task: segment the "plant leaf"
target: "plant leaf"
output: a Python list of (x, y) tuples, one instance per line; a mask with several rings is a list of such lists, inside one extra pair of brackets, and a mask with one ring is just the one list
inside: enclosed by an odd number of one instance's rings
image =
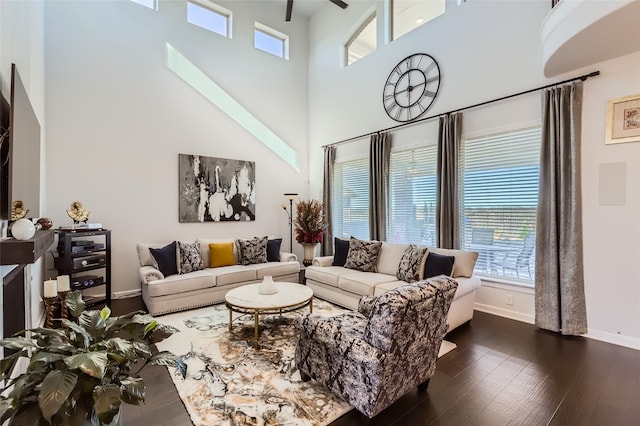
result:
[(149, 340), (150, 343), (157, 343), (162, 341), (179, 331), (178, 329), (172, 326), (160, 324), (157, 324), (154, 330), (150, 333)]
[(119, 386), (115, 384), (108, 384), (103, 386), (96, 386), (93, 392), (94, 404), (94, 409), (100, 420), (106, 424), (110, 423), (118, 412), (121, 402), (121, 392)]
[(136, 377), (127, 377), (121, 381), (122, 389), (122, 397), (123, 401), (129, 404), (138, 405), (145, 400), (146, 387), (143, 379)]
[(79, 335), (83, 338), (83, 344), (82, 348), (87, 349), (91, 343), (91, 336), (84, 328), (77, 324), (71, 321), (65, 319), (61, 319), (62, 324)]
[(109, 318), (111, 319), (107, 323), (107, 331), (109, 332), (121, 329), (131, 322), (131, 320), (134, 316), (144, 314), (144, 311), (138, 310), (121, 316)]
[(23, 353), (24, 352), (20, 351), (10, 355), (0, 360), (0, 374), (4, 375), (5, 373), (9, 372), (15, 363), (18, 359)]
[(4, 423), (4, 421), (10, 417), (11, 417), (13, 411), (12, 410), (12, 404), (11, 400), (3, 398), (0, 401), (0, 422)]
[(106, 323), (106, 320), (110, 317), (111, 313), (111, 309), (107, 306), (105, 306), (100, 312), (100, 316)]
[(0, 346), (10, 349), (19, 350), (27, 348), (39, 348), (31, 339), (23, 337), (11, 337), (0, 340)]
[(39, 425), (42, 417), (40, 409), (38, 405), (35, 401), (20, 405), (10, 422), (11, 425)]
[(99, 311), (92, 310), (90, 311), (83, 311), (78, 320), (79, 324), (92, 336), (98, 340), (103, 340), (99, 338), (103, 335), (106, 328), (105, 322), (102, 318)]
[(179, 357), (168, 351), (162, 351), (153, 355), (148, 359), (147, 364), (150, 365), (160, 365), (174, 367), (180, 372), (183, 378), (186, 378), (187, 367), (181, 357)]
[(100, 378), (104, 376), (105, 369), (108, 361), (107, 354), (105, 351), (96, 351), (94, 352), (82, 353), (65, 358), (64, 361), (69, 368), (75, 369), (79, 369), (83, 372), (93, 377)]
[(41, 390), (38, 397), (38, 403), (44, 418), (49, 422), (52, 416), (58, 411), (74, 389), (77, 382), (77, 375), (69, 371), (53, 370), (47, 374), (42, 383)]
[(34, 354), (31, 358), (30, 363), (30, 367), (34, 367), (36, 363), (41, 362), (47, 364), (51, 364), (55, 362), (64, 359), (65, 355), (57, 353), (46, 352), (42, 351), (43, 352), (38, 352)]
[(144, 329), (144, 332), (145, 336), (149, 333), (155, 329), (158, 324), (156, 320), (153, 320), (153, 321), (146, 325)]
[(82, 295), (80, 291), (76, 290), (77, 291), (72, 291), (68, 293), (65, 299), (65, 303), (69, 310), (72, 315), (76, 318), (78, 318), (84, 310), (86, 306), (82, 299)]

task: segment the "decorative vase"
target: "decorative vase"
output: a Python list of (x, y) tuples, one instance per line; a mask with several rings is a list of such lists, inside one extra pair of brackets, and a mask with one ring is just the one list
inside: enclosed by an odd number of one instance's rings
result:
[(315, 256), (315, 249), (318, 244), (319, 243), (302, 243), (304, 251), (303, 261), (303, 265), (306, 266), (310, 266), (312, 263), (312, 261)]
[(27, 240), (31, 238), (35, 235), (36, 229), (34, 224), (29, 220), (24, 218), (16, 221), (11, 225), (10, 231), (13, 237), (18, 240)]
[(258, 293), (261, 294), (268, 295), (273, 294), (278, 292), (278, 290), (272, 278), (272, 276), (265, 276), (263, 279), (262, 283), (258, 286)]

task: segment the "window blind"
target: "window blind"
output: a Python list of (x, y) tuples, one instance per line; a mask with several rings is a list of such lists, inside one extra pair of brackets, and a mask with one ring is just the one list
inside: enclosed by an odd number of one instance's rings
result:
[(392, 152), (390, 160), (389, 187), (389, 197), (387, 217), (387, 241), (399, 243), (411, 243), (430, 246), (435, 245), (436, 177), (436, 160), (437, 148), (435, 144), (414, 149)]
[(337, 162), (334, 167), (332, 199), (333, 234), (337, 237), (347, 239), (351, 236), (361, 239), (369, 239), (369, 170), (368, 157), (342, 162)]
[(533, 282), (533, 253), (526, 259), (520, 259), (520, 264), (516, 265), (518, 258), (522, 253), (527, 237), (535, 239), (536, 215), (538, 197), (540, 144), (541, 134), (540, 127), (527, 128), (463, 139), (459, 168), (462, 246), (467, 249), (479, 251), (480, 255), (476, 269), (477, 273)]

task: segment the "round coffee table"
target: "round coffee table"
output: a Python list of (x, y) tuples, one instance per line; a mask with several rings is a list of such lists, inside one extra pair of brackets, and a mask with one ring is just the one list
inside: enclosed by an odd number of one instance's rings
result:
[(313, 312), (313, 290), (305, 285), (294, 283), (276, 282), (277, 293), (266, 295), (258, 293), (258, 288), (260, 284), (250, 284), (235, 288), (227, 292), (225, 296), (225, 304), (229, 311), (229, 331), (233, 332), (233, 312), (239, 313), (245, 315), (253, 315), (255, 332), (254, 343), (255, 348), (259, 350), (259, 330), (258, 325), (260, 315), (266, 315), (281, 314), (298, 310), (308, 306), (310, 311)]

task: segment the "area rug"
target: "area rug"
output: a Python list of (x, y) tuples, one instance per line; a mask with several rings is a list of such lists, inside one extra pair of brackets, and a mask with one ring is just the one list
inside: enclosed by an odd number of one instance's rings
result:
[[(168, 350), (183, 357), (188, 367), (187, 379), (183, 379), (173, 368), (169, 369), (178, 393), (195, 425), (293, 425), (327, 425), (353, 408), (313, 381), (303, 382), (295, 366), (294, 355), (297, 336), (295, 321), (302, 314), (307, 313), (307, 309), (289, 314), (261, 317), (260, 322), (260, 350), (253, 348), (253, 317), (247, 317), (245, 322), (236, 323), (234, 313), (234, 334), (228, 331), (229, 312), (223, 303), (204, 308), (158, 317), (160, 323), (174, 326), (181, 331), (157, 345), (159, 350)], [(313, 312), (328, 316), (338, 315), (346, 310), (319, 299), (314, 299)], [(443, 342), (439, 356), (455, 348), (453, 343)]]

